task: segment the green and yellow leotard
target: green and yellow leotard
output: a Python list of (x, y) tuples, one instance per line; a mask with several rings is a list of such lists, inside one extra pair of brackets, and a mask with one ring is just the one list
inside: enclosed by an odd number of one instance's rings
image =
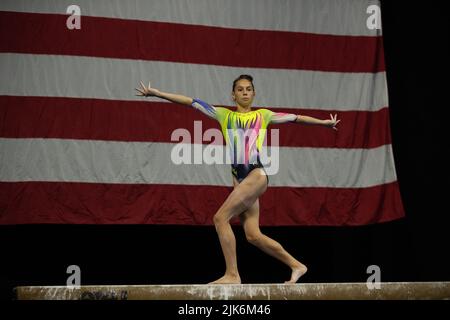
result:
[(240, 183), (254, 168), (263, 167), (260, 160), (260, 154), (269, 124), (274, 123), (294, 122), (297, 118), (296, 114), (283, 113), (279, 113), (266, 109), (259, 109), (244, 113), (233, 111), (223, 107), (215, 107), (204, 102), (198, 99), (193, 99), (192, 106), (205, 114), (211, 118), (216, 119), (219, 123), (228, 148), (230, 152), (232, 163), (232, 173)]

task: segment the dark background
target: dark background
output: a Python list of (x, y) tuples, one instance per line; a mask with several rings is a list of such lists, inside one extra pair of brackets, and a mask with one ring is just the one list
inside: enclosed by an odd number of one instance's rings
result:
[[(443, 6), (432, 4), (417, 5), (412, 2), (382, 1), (383, 28), (394, 155), (402, 197), (406, 212), (406, 218), (388, 223), (358, 227), (263, 227), (262, 231), (280, 242), (285, 248), (310, 267), (308, 273), (302, 278), (302, 282), (365, 282), (369, 275), (365, 272), (368, 266), (374, 264), (381, 267), (381, 281), (450, 281), (450, 264), (447, 257), (449, 240), (447, 216), (449, 212), (446, 205), (449, 201), (442, 192), (448, 189), (444, 176), (447, 172), (445, 150), (448, 143), (437, 142), (444, 139), (444, 126), (448, 121), (444, 114), (449, 105), (444, 96), (448, 90), (448, 18)], [(224, 273), (224, 261), (214, 227), (134, 225), (21, 225), (17, 226), (0, 226), (1, 261), (0, 266), (0, 299), (12, 299), (12, 288), (19, 285), (66, 285), (66, 268), (73, 264), (81, 267), (81, 285), (106, 284), (200, 284), (214, 280)], [(241, 277), (244, 283), (279, 283), (290, 278), (290, 269), (247, 243), (241, 227), (235, 226)]]

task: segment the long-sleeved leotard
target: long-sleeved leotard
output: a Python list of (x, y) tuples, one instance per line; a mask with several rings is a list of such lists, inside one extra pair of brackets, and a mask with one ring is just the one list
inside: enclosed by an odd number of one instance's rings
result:
[(232, 173), (240, 183), (254, 168), (263, 168), (259, 156), (265, 139), (267, 127), (272, 123), (276, 123), (295, 122), (298, 116), (294, 114), (274, 112), (267, 109), (258, 109), (245, 113), (236, 112), (222, 107), (215, 107), (199, 99), (193, 99), (192, 107), (200, 111), (209, 117), (218, 121), (221, 127), (222, 133), (224, 137), (231, 156), (232, 164)]

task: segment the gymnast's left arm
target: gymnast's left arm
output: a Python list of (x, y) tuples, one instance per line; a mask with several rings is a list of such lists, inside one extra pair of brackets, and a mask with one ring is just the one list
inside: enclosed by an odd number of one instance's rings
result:
[(332, 128), (337, 131), (336, 125), (341, 121), (337, 119), (337, 114), (334, 115), (330, 114), (330, 119), (323, 120), (308, 116), (302, 115), (298, 115), (287, 113), (273, 112), (271, 119), (271, 123), (277, 123), (294, 122), (307, 125), (318, 125)]
[(334, 115), (330, 114), (330, 119), (327, 119), (323, 120), (308, 116), (301, 115), (297, 115), (296, 121), (294, 121), (301, 124), (312, 125), (319, 125), (331, 128), (335, 130), (338, 130), (336, 126), (341, 120), (337, 120), (337, 114)]

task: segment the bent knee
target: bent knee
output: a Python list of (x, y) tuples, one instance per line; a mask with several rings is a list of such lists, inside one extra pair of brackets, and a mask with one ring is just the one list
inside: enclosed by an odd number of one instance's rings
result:
[(248, 242), (254, 245), (256, 245), (260, 243), (263, 237), (263, 234), (260, 232), (254, 232), (250, 233), (246, 233), (246, 238)]
[(228, 220), (224, 214), (219, 211), (213, 217), (213, 221), (214, 225), (221, 225), (228, 222)]

